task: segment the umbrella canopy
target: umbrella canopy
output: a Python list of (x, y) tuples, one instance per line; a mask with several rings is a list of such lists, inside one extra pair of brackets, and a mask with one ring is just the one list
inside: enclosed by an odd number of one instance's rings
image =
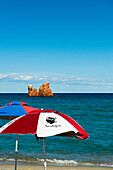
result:
[(60, 136), (71, 137), (75, 137), (78, 139), (84, 140), (85, 139), (89, 137), (89, 136), (81, 126), (74, 120), (68, 116), (64, 114), (56, 112), (43, 112), (45, 111), (38, 113), (34, 113), (18, 117), (7, 123), (7, 124), (0, 128), (0, 134), (8, 133), (11, 134), (13, 133), (18, 134), (35, 134), (39, 137), (44, 137), (56, 135)]
[(29, 112), (34, 111), (32, 110), (38, 111), (39, 109), (31, 107), (26, 103), (24, 102), (19, 101), (16, 101), (12, 102), (5, 106), (1, 107), (0, 108), (0, 119), (10, 119), (8, 120), (13, 119), (19, 116), (24, 115)]
[[(89, 136), (84, 130), (78, 123), (68, 116), (64, 114), (56, 112), (50, 112), (50, 110), (45, 110), (47, 111), (42, 110), (40, 111), (36, 111), (39, 113), (33, 113), (18, 117), (12, 120), (2, 127), (0, 129), (0, 134), (8, 133), (9, 134), (15, 133), (16, 134), (34, 134), (36, 135), (36, 139), (41, 138), (43, 138), (44, 159), (44, 164), (45, 170), (46, 170), (46, 166), (45, 149), (45, 145), (44, 138), (48, 136), (54, 136), (52, 135), (67, 137), (75, 137), (78, 139), (84, 140), (88, 138)], [(15, 166), (15, 170), (16, 170), (17, 164), (17, 155), (16, 157)]]
[[(5, 106), (1, 107), (0, 108), (0, 119), (9, 119), (7, 120), (13, 119), (20, 116), (25, 115), (29, 112), (29, 113), (35, 111), (35, 112), (37, 111), (38, 113), (39, 109), (31, 107), (27, 104), (24, 102), (19, 101), (15, 101), (13, 102), (12, 102)], [(15, 159), (15, 170), (17, 169), (17, 156), (18, 148), (17, 150), (18, 146), (18, 135), (16, 135), (16, 141), (15, 154), (16, 152)]]

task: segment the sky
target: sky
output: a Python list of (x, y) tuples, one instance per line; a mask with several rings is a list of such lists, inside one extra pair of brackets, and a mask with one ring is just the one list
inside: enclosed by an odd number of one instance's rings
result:
[(54, 93), (58, 92), (77, 93), (113, 93), (113, 1), (111, 0), (63, 0), (15, 0), (1, 0), (0, 3), (0, 93), (14, 93), (27, 92), (27, 88), (28, 84), (32, 84), (37, 90), (41, 84), (50, 81), (50, 87)]

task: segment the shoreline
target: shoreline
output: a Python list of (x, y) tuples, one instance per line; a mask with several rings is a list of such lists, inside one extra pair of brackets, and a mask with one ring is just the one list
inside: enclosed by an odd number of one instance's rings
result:
[[(109, 168), (107, 169), (112, 168), (113, 170), (113, 164), (101, 163), (85, 162), (73, 162), (72, 159), (69, 163), (68, 160), (63, 161), (59, 160), (54, 160), (52, 161), (47, 159), (46, 162), (47, 160), (47, 166), (50, 167), (56, 167), (56, 170), (58, 166), (59, 167), (62, 169), (64, 167), (71, 169), (75, 168), (79, 169), (77, 168), (95, 168), (97, 169), (100, 168), (98, 169), (103, 168)], [(18, 158), (17, 163), (17, 165), (21, 167), (22, 166), (27, 166), (25, 167), (29, 166), (36, 167), (34, 166), (43, 167), (44, 162), (43, 161), (45, 160), (41, 159), (37, 161), (36, 160), (32, 161), (34, 160), (29, 161), (31, 160), (25, 160), (21, 159), (20, 161)], [(15, 164), (15, 159), (11, 159), (7, 160), (1, 158), (0, 161), (0, 167), (3, 166), (8, 166), (6, 165), (14, 166)]]
[[(100, 164), (89, 164), (91, 163), (83, 164), (61, 164), (47, 163), (47, 168), (48, 166), (47, 170), (48, 170), (48, 167), (51, 170), (61, 170), (59, 169), (65, 170), (63, 169), (70, 170), (68, 169), (73, 170), (83, 170), (81, 169), (85, 170), (90, 169), (94, 170), (98, 170), (102, 169), (107, 170), (111, 169), (113, 170), (113, 165), (102, 164), (98, 165)], [(18, 170), (19, 167), (19, 170), (24, 170), (24, 169), (28, 170), (26, 169), (30, 170), (40, 169), (44, 169), (44, 167), (43, 162), (38, 163), (36, 162), (22, 161), (18, 161), (17, 164), (17, 168), (18, 166), (17, 170)], [(0, 161), (0, 169), (1, 170), (1, 169), (4, 170), (8, 168), (8, 170), (12, 169), (14, 169), (15, 165), (15, 161), (14, 160), (10, 161), (12, 160), (8, 161)], [(10, 169), (9, 168), (10, 166)], [(30, 169), (29, 168), (30, 166)]]
[[(92, 167), (78, 166), (52, 166), (54, 165), (50, 166), (51, 165), (47, 166), (47, 170), (103, 170), (101, 169), (106, 170), (108, 170), (113, 169), (113, 167), (94, 167), (90, 166)], [(17, 165), (17, 170), (44, 170), (44, 166), (38, 165), (34, 165), (28, 164), (30, 165)], [(14, 165), (12, 164), (0, 164), (0, 169), (5, 170), (10, 170), (14, 169)]]

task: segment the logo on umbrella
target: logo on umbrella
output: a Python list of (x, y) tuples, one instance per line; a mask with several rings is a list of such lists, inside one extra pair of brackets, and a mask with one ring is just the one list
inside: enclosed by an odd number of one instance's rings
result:
[(52, 124), (56, 122), (56, 120), (55, 122), (56, 116), (55, 118), (51, 117), (47, 117), (46, 119), (47, 123), (48, 123)]

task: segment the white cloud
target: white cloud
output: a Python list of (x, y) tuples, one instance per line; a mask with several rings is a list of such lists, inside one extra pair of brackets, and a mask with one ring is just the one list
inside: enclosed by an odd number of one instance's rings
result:
[(7, 74), (0, 74), (0, 79), (3, 79), (7, 77)]
[(39, 78), (39, 80), (44, 80), (44, 78)]
[(27, 81), (32, 79), (32, 76), (27, 76), (23, 75), (17, 76), (17, 75), (12, 79), (17, 80), (23, 80)]
[(83, 77), (71, 76), (67, 76), (62, 74), (48, 73), (29, 74), (10, 73), (8, 74), (0, 74), (0, 82), (7, 82), (5, 81), (12, 82), (17, 82), (19, 81), (27, 83), (33, 84), (37, 82), (38, 83), (43, 83), (47, 81), (51, 82), (49, 83), (58, 84), (63, 84), (68, 87), (73, 86), (79, 86), (84, 87), (91, 88), (95, 89), (99, 87), (106, 87), (110, 89), (112, 89), (113, 87), (113, 82), (109, 82), (104, 80), (94, 79), (90, 79), (86, 77), (85, 78)]

